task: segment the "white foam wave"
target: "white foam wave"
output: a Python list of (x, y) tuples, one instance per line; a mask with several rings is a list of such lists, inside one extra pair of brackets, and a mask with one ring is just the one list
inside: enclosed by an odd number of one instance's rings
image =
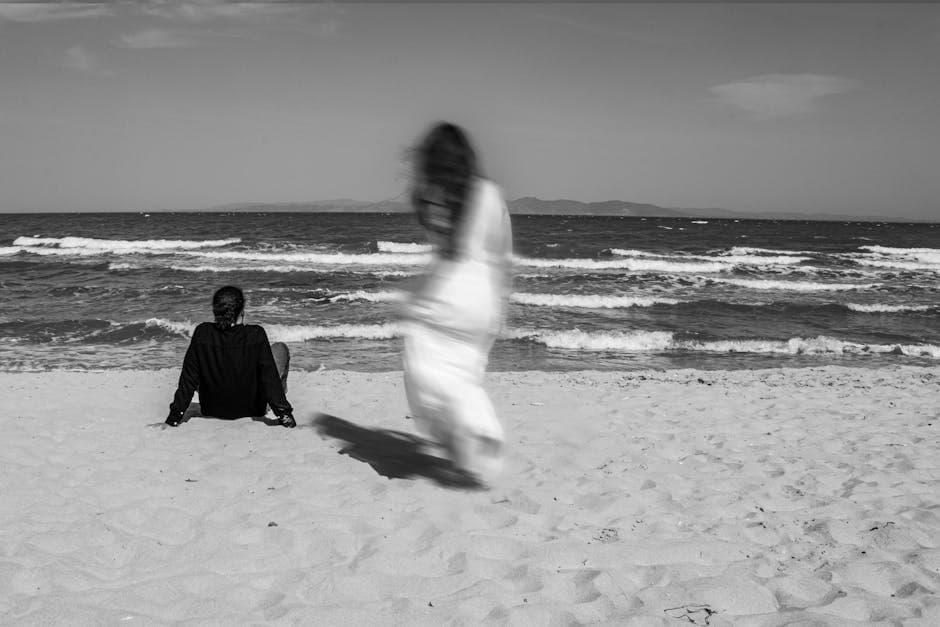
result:
[(213, 272), (217, 273), (232, 272), (268, 272), (283, 273), (306, 272), (317, 272), (322, 269), (306, 266), (274, 265), (275, 266), (261, 265), (234, 265), (230, 266), (216, 265), (170, 265), (168, 268), (175, 271), (200, 273), (205, 272)]
[(373, 276), (382, 278), (387, 277), (407, 277), (416, 276), (420, 272), (410, 271), (393, 270), (385, 271), (379, 271), (373, 270), (371, 271), (351, 271), (352, 274)]
[(338, 253), (311, 253), (307, 252), (289, 253), (274, 253), (247, 251), (230, 251), (212, 252), (190, 251), (188, 255), (209, 259), (243, 261), (280, 262), (291, 264), (350, 265), (422, 265), (427, 264), (430, 258), (428, 254), (402, 253), (374, 253), (360, 254)]
[(928, 305), (896, 305), (874, 304), (861, 304), (849, 303), (847, 306), (850, 310), (865, 313), (885, 313), (914, 312), (927, 311), (934, 308)]
[[(19, 237), (14, 242), (15, 250), (40, 255), (91, 256), (105, 253), (126, 254), (170, 254), (222, 261), (245, 262), (260, 262), (271, 267), (255, 266), (249, 269), (260, 271), (289, 272), (311, 271), (305, 265), (336, 266), (412, 266), (426, 264), (430, 258), (428, 254), (415, 251), (399, 253), (375, 253), (361, 254), (318, 252), (272, 252), (252, 250), (236, 251), (207, 251), (200, 248), (215, 248), (241, 242), (239, 239), (193, 241), (171, 240), (98, 240), (87, 238), (45, 238)], [(208, 271), (222, 272), (245, 269), (241, 267), (212, 266)], [(174, 269), (189, 270), (186, 266), (177, 265)], [(193, 271), (203, 271), (211, 266), (203, 266)]]
[[(263, 324), (270, 341), (299, 342), (315, 339), (348, 338), (353, 339), (390, 339), (398, 336), (398, 326), (390, 324), (357, 325), (353, 324), (327, 325), (297, 325)], [(176, 321), (159, 318), (150, 318), (144, 322), (147, 327), (158, 327), (182, 336), (190, 337), (197, 324), (190, 321)]]
[(940, 257), (936, 263), (932, 262), (923, 263), (915, 261), (893, 260), (855, 259), (856, 263), (865, 266), (883, 268), (895, 268), (903, 270), (916, 271), (923, 270), (940, 272)]
[(809, 259), (809, 257), (788, 255), (774, 256), (738, 254), (734, 255), (724, 255), (716, 259), (735, 264), (756, 266), (757, 265), (788, 265), (797, 264)]
[(240, 238), (232, 238), (213, 240), (116, 240), (78, 237), (46, 238), (22, 236), (14, 239), (13, 246), (29, 248), (37, 247), (56, 248), (62, 250), (75, 249), (105, 252), (133, 253), (143, 251), (191, 250), (203, 248), (222, 247), (242, 242)]
[(298, 342), (319, 339), (335, 339), (339, 338), (352, 339), (368, 339), (375, 340), (392, 339), (400, 333), (397, 325), (387, 323), (385, 324), (360, 325), (350, 324), (328, 325), (293, 325), (267, 324), (263, 325), (271, 341)]
[(71, 257), (82, 256), (87, 257), (101, 255), (104, 251), (94, 249), (80, 248), (58, 248), (34, 246), (22, 246), (17, 249), (24, 253), (43, 256), (67, 256)]
[(847, 255), (862, 265), (881, 267), (893, 267), (910, 270), (927, 270), (940, 271), (940, 249), (930, 248), (906, 248), (875, 246), (861, 246), (860, 250), (870, 251), (861, 255)]
[(751, 254), (739, 252), (746, 249), (735, 248), (732, 252), (715, 256), (709, 255), (661, 255), (640, 250), (612, 248), (611, 253), (618, 256), (635, 258), (652, 259), (673, 263), (686, 263), (691, 260), (734, 265), (788, 265), (797, 264), (810, 258), (788, 253), (784, 255), (769, 256), (760, 254)]
[(633, 249), (629, 249), (611, 248), (610, 250), (611, 254), (619, 256), (628, 257), (662, 258), (662, 256), (645, 251)]
[(515, 293), (511, 295), (511, 302), (526, 305), (554, 307), (603, 308), (650, 307), (657, 304), (673, 305), (682, 301), (671, 299), (662, 299), (594, 294), (573, 295), (561, 294)]
[(332, 301), (355, 301), (359, 300), (373, 302), (398, 302), (402, 297), (401, 292), (395, 291), (389, 291), (371, 292), (359, 290), (353, 292), (336, 294), (326, 297)]
[(710, 222), (703, 220), (692, 220), (691, 223), (694, 224), (707, 224)]
[(814, 338), (792, 338), (786, 341), (741, 340), (698, 343), (688, 343), (686, 349), (723, 352), (771, 353), (795, 355), (856, 355), (897, 353), (908, 356), (940, 358), (940, 346), (929, 345), (871, 344), (856, 343), (825, 336), (818, 336)]
[(196, 324), (190, 321), (176, 321), (159, 318), (150, 318), (145, 321), (145, 326), (149, 328), (158, 327), (179, 335), (190, 337), (196, 325)]
[(940, 265), (940, 252), (925, 252), (921, 253), (914, 253), (914, 257), (919, 260), (923, 262), (935, 265)]
[(21, 252), (23, 248), (17, 247), (12, 246), (10, 247), (0, 247), (0, 256), (8, 256), (17, 254)]
[(861, 344), (824, 336), (809, 338), (796, 337), (783, 341), (752, 339), (740, 339), (704, 342), (685, 340), (675, 340), (672, 333), (652, 331), (622, 332), (585, 332), (577, 329), (564, 331), (550, 330), (517, 329), (504, 333), (505, 337), (533, 341), (550, 347), (574, 350), (632, 352), (667, 351), (678, 350), (700, 352), (803, 355), (854, 355), (893, 354), (940, 359), (940, 346), (928, 344)]
[(765, 290), (776, 290), (802, 292), (825, 291), (842, 291), (871, 289), (880, 285), (875, 283), (863, 284), (811, 282), (752, 279), (733, 279), (715, 278), (710, 280), (715, 282), (729, 284), (750, 289)]
[(902, 345), (898, 347), (902, 353), (909, 356), (924, 357), (929, 357), (935, 359), (940, 359), (940, 346), (927, 344), (918, 344), (916, 345)]
[(770, 249), (755, 247), (733, 247), (727, 253), (732, 256), (737, 255), (766, 255), (789, 256), (800, 256), (810, 254), (808, 251), (797, 251)]
[(580, 258), (554, 259), (516, 257), (515, 262), (520, 265), (541, 268), (562, 268), (600, 270), (608, 270), (617, 269), (640, 272), (674, 272), (678, 273), (693, 272), (715, 273), (730, 270), (730, 264), (713, 262), (697, 263), (689, 263), (650, 259), (630, 259), (600, 260)]
[(380, 252), (393, 253), (407, 253), (411, 254), (420, 253), (429, 253), (432, 249), (431, 245), (418, 243), (408, 243), (384, 241), (377, 241), (377, 247)]
[(910, 248), (888, 247), (873, 245), (859, 246), (860, 249), (867, 250), (874, 253), (878, 253), (888, 255), (918, 255), (923, 254), (940, 256), (940, 249), (932, 248)]
[[(307, 272), (312, 273), (324, 271), (323, 269), (311, 266), (243, 264), (233, 265), (215, 265), (211, 264), (185, 265), (174, 264), (165, 267), (171, 270), (181, 272), (204, 273), (253, 272), (280, 273), (298, 273)], [(417, 272), (397, 271), (369, 270), (371, 271), (348, 271), (352, 274), (373, 276), (382, 278), (387, 277), (405, 277), (414, 276)], [(138, 264), (117, 262), (108, 264), (109, 271), (137, 270), (163, 266), (144, 265)]]
[(539, 343), (551, 348), (556, 348), (599, 351), (623, 351), (628, 352), (666, 350), (672, 345), (673, 334), (668, 332), (649, 332), (645, 331), (627, 332), (585, 332), (577, 329), (571, 330), (538, 330), (516, 329), (505, 332), (505, 336), (515, 339), (525, 339)]

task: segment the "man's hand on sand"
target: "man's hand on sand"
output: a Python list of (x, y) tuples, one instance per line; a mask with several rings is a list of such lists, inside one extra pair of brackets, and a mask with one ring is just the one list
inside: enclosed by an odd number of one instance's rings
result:
[(171, 427), (177, 427), (182, 421), (183, 416), (171, 413), (166, 419), (165, 424)]

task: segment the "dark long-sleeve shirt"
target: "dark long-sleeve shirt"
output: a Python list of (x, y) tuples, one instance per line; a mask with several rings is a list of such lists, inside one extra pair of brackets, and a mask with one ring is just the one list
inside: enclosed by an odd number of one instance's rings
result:
[(259, 325), (236, 325), (223, 330), (214, 323), (205, 322), (196, 327), (185, 356), (177, 390), (170, 408), (170, 416), (182, 416), (188, 407), (195, 391), (199, 390), (202, 415), (224, 418), (235, 418), (249, 416), (264, 416), (268, 404), (279, 418), (293, 410), (286, 398), (265, 330)]

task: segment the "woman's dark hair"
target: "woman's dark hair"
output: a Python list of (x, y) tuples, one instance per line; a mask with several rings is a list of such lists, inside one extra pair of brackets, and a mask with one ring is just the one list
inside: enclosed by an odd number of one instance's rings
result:
[[(429, 202), (444, 206), (450, 213), (451, 237), (461, 220), (474, 177), (480, 175), (476, 154), (466, 133), (457, 125), (446, 122), (440, 122), (433, 125), (415, 150), (414, 161), (416, 182), (413, 192), (412, 202), (418, 214), (418, 219), (425, 228), (433, 228), (427, 221), (426, 209)], [(440, 195), (435, 198), (428, 198), (431, 193)]]
[(216, 291), (213, 297), (212, 307), (216, 324), (224, 329), (233, 326), (242, 312), (244, 307), (245, 300), (242, 290), (237, 287), (231, 286), (225, 286)]

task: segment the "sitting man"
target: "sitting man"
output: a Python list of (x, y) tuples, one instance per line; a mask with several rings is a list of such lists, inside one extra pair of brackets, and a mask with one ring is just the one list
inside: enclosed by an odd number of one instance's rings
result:
[(283, 427), (295, 427), (296, 423), (292, 415), (292, 408), (285, 395), (290, 353), (282, 342), (269, 346), (266, 333), (261, 326), (238, 323), (244, 307), (244, 295), (238, 287), (226, 286), (218, 290), (213, 297), (214, 323), (204, 322), (196, 327), (184, 359), (178, 386), (165, 424), (176, 427), (183, 419), (195, 391), (199, 390), (201, 415), (230, 419), (248, 416), (263, 416), (269, 404)]

